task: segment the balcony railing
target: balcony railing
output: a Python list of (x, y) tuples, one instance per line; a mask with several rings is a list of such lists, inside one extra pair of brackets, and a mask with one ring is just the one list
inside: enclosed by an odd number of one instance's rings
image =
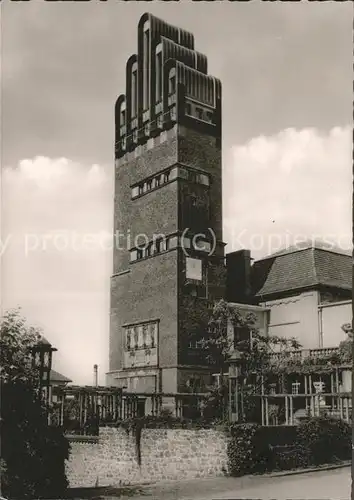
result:
[(285, 356), (293, 360), (303, 360), (307, 358), (318, 358), (329, 357), (338, 354), (339, 350), (336, 346), (332, 348), (327, 348), (307, 349), (303, 349), (285, 352), (276, 352), (271, 354), (271, 358), (275, 360), (281, 359)]

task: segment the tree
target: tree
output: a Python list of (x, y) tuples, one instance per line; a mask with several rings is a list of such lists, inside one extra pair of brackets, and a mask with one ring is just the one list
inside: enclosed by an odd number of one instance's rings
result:
[[(262, 335), (256, 325), (256, 316), (252, 313), (243, 314), (238, 308), (222, 300), (215, 304), (208, 326), (208, 333), (203, 343), (207, 358), (210, 364), (216, 366), (220, 372), (220, 385), (217, 391), (211, 396), (216, 400), (216, 394), (219, 394), (219, 401), (223, 401), (224, 407), (227, 397), (227, 385), (224, 380), (224, 374), (228, 369), (231, 356), (236, 353), (238, 358), (239, 373), (237, 377), (244, 407), (248, 402), (244, 400), (252, 394), (259, 393), (262, 388), (277, 370), (277, 365), (280, 366), (288, 351), (302, 347), (295, 338), (288, 339), (277, 336)], [(277, 358), (271, 355), (277, 352)]]
[(2, 493), (13, 499), (53, 494), (58, 494), (68, 486), (65, 475), (65, 461), (68, 457), (69, 451), (69, 444), (60, 429), (48, 427), (47, 411), (39, 395), (37, 376), (32, 366), (32, 357), (31, 352), (34, 345), (41, 337), (40, 330), (27, 325), (19, 310), (15, 310), (6, 313), (1, 319), (0, 328), (0, 367), (2, 403), (1, 408), (1, 479)]
[(346, 339), (339, 344), (339, 353), (340, 357), (343, 362), (352, 363), (353, 357), (353, 330), (352, 325), (351, 323), (347, 323), (341, 326), (342, 330), (347, 334), (347, 339)]
[(0, 358), (1, 362), (0, 371), (1, 382), (5, 383), (9, 382), (13, 383), (22, 381), (27, 382), (34, 386), (36, 382), (36, 375), (33, 370), (31, 352), (33, 347), (41, 339), (41, 331), (37, 328), (27, 325), (25, 320), (21, 315), (20, 309), (16, 309), (8, 312), (1, 318), (0, 331)]

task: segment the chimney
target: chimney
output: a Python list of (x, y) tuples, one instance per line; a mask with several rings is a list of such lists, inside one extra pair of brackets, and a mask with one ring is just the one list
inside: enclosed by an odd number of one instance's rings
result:
[(250, 250), (242, 249), (226, 255), (227, 280), (226, 281), (226, 300), (230, 302), (243, 303), (252, 303), (251, 274), (251, 255)]
[(93, 369), (94, 374), (93, 379), (93, 385), (96, 387), (98, 387), (98, 365), (96, 364), (94, 364)]

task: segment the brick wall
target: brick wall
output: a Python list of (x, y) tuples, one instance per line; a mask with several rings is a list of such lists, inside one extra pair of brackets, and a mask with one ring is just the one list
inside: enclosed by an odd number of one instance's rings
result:
[[(107, 378), (108, 383), (114, 385), (117, 377), (127, 377), (131, 375), (124, 373), (124, 325), (151, 320), (159, 320), (158, 361), (158, 389), (163, 392), (180, 392), (178, 371), (201, 364), (204, 369), (206, 363), (193, 358), (194, 354), (188, 351), (189, 335), (205, 329), (200, 325), (195, 326), (195, 320), (204, 315), (205, 300), (195, 301), (193, 310), (189, 306), (190, 291), (186, 291), (183, 285), (185, 280), (183, 252), (176, 249), (131, 264), (128, 248), (134, 246), (134, 237), (143, 233), (150, 239), (157, 233), (169, 234), (189, 226), (191, 221), (183, 221), (181, 217), (185, 185), (180, 182), (171, 182), (139, 198), (131, 199), (131, 185), (179, 162), (185, 165), (206, 171), (211, 177), (210, 187), (206, 190), (200, 187), (205, 206), (210, 205), (210, 220), (193, 229), (209, 235), (209, 224), (218, 240), (218, 245), (212, 257), (202, 256), (208, 263), (208, 299), (213, 302), (225, 296), (225, 269), (223, 260), (224, 250), (222, 243), (221, 166), (221, 148), (215, 137), (184, 127), (177, 126), (117, 161), (114, 208), (115, 231), (120, 231), (119, 248), (115, 248), (111, 289), (109, 367), (111, 373)], [(142, 391), (145, 384), (142, 379), (137, 391)]]
[(227, 436), (221, 431), (209, 429), (196, 430), (174, 429), (143, 429), (141, 439), (141, 466), (139, 467), (136, 458), (135, 437), (124, 430), (106, 427), (100, 429), (100, 436), (98, 442), (94, 443), (80, 442), (76, 441), (72, 443), (71, 455), (67, 464), (67, 475), (71, 487), (114, 486), (121, 484), (140, 484), (146, 482), (156, 482), (168, 480), (191, 479), (202, 477), (222, 476), (227, 468)]

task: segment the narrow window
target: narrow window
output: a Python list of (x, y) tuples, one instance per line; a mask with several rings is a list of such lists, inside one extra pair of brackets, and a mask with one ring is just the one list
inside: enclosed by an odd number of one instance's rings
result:
[(155, 187), (156, 187), (160, 186), (161, 178), (161, 176), (157, 176), (156, 178), (155, 176)]
[(211, 123), (213, 120), (213, 113), (211, 112), (207, 112), (206, 114), (207, 120)]
[(148, 245), (144, 248), (144, 257), (150, 257), (151, 255), (151, 246), (150, 244)]
[(126, 111), (124, 106), (124, 108), (122, 107), (120, 111), (120, 127), (121, 127), (125, 126), (126, 122)]
[(192, 171), (189, 171), (188, 174), (188, 178), (190, 182), (195, 183), (196, 183), (197, 177), (196, 178), (196, 173)]
[(167, 250), (167, 241), (166, 239), (162, 239), (160, 245), (160, 251), (162, 252)]
[(202, 285), (204, 286), (197, 286), (196, 289), (197, 293), (197, 297), (202, 298), (206, 298), (207, 296), (207, 291), (206, 286)]
[(137, 70), (133, 69), (132, 73), (131, 90), (131, 117), (135, 119), (137, 112)]
[(138, 186), (139, 191), (139, 195), (143, 194), (144, 190), (144, 185), (143, 183)]
[(190, 295), (194, 297), (197, 297), (198, 296), (197, 289), (197, 288), (194, 284), (192, 287), (191, 285), (190, 291)]
[(174, 94), (176, 91), (176, 79), (175, 68), (172, 68), (170, 72), (169, 78), (168, 93), (170, 95)]
[(152, 181), (151, 179), (146, 182), (147, 188), (148, 191), (152, 189)]
[(128, 329), (126, 329), (126, 350), (130, 350), (131, 348), (131, 331), (128, 327)]
[(155, 326), (156, 325), (152, 324), (150, 326), (150, 342), (151, 348), (154, 348), (156, 345), (156, 333)]
[(178, 237), (176, 236), (172, 236), (174, 237), (169, 238), (169, 249), (177, 248), (178, 244)]
[(144, 31), (144, 53), (143, 60), (144, 58), (143, 69), (143, 77), (144, 81), (143, 88), (143, 106), (145, 111), (149, 106), (149, 94), (150, 68), (149, 51), (150, 47), (149, 40), (149, 31), (148, 29)]
[(136, 250), (132, 250), (130, 254), (130, 261), (132, 262), (136, 260), (137, 260), (138, 256), (137, 258), (137, 252)]
[(155, 253), (160, 253), (161, 251), (161, 240), (157, 240), (155, 243)]
[(165, 173), (164, 174), (164, 181), (166, 184), (169, 180), (170, 174), (171, 173), (167, 172)]
[(160, 100), (161, 102), (162, 94), (162, 55), (161, 48), (157, 46), (156, 59), (156, 94), (155, 101), (157, 104)]
[(135, 197), (139, 195), (139, 188), (140, 187), (136, 186), (132, 188), (132, 197)]
[(197, 107), (195, 108), (196, 112), (197, 118), (201, 120), (203, 119), (203, 110), (201, 108)]
[(207, 175), (201, 174), (198, 177), (198, 179), (199, 183), (200, 183), (207, 186), (209, 185), (209, 177)]
[(192, 108), (190, 103), (186, 103), (185, 109), (185, 113), (190, 116), (192, 116)]

